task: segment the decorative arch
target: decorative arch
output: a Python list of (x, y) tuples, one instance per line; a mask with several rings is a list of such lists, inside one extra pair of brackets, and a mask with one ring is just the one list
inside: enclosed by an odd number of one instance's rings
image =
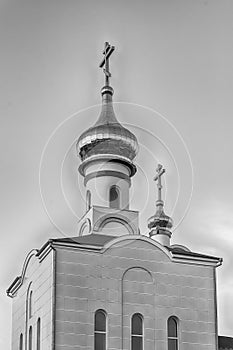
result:
[[(155, 327), (155, 314), (152, 316), (144, 315), (144, 307), (138, 292), (137, 293), (139, 297), (138, 303), (134, 300), (134, 307), (138, 308), (137, 312), (131, 315), (131, 332), (127, 331), (127, 327), (124, 327), (124, 322), (125, 318), (129, 312), (123, 308), (129, 304), (127, 298), (132, 298), (131, 297), (130, 293), (135, 291), (132, 283), (133, 279), (126, 279), (126, 275), (131, 272), (136, 272), (136, 270), (140, 271), (140, 281), (134, 281), (142, 285), (146, 283), (151, 285), (147, 290), (148, 298), (146, 302), (147, 310), (149, 304), (154, 311), (155, 307), (155, 286), (154, 279), (152, 274), (146, 267), (140, 266), (135, 265), (130, 267), (125, 270), (122, 276), (121, 281), (121, 327), (122, 349), (128, 348), (125, 342), (129, 336), (131, 342), (131, 346), (130, 350), (144, 350), (140, 347), (135, 347), (139, 344), (134, 343), (134, 347), (132, 347), (132, 318), (134, 314), (141, 315), (143, 322), (144, 316), (148, 316), (146, 318), (150, 328)], [(125, 290), (127, 281), (129, 284), (131, 289)], [(146, 342), (146, 334), (142, 333), (143, 337), (145, 337)], [(125, 292), (128, 293), (128, 297), (126, 296)], [(136, 332), (134, 335), (136, 336)]]
[(129, 223), (127, 219), (122, 214), (118, 213), (117, 214), (113, 216), (109, 216), (109, 214), (107, 214), (103, 216), (98, 220), (96, 222), (94, 226), (94, 231), (99, 231), (104, 228), (105, 225), (110, 222), (115, 222), (113, 221), (120, 223), (126, 227), (130, 235), (131, 234), (135, 234), (135, 232), (137, 232), (136, 226), (131, 222)]
[(102, 221), (99, 227), (100, 230), (105, 228), (104, 227), (108, 224), (108, 223), (113, 222), (123, 225), (127, 229), (128, 233), (132, 234), (134, 233), (132, 228), (130, 224), (125, 220), (121, 218), (115, 217), (108, 217)]
[(32, 289), (31, 291), (32, 282), (30, 282), (27, 289), (26, 298), (26, 303), (25, 301), (26, 306), (25, 321), (25, 350), (27, 350), (27, 344), (29, 337), (28, 326), (29, 320), (30, 316), (29, 318), (30, 313), (29, 315), (30, 305), (29, 306), (30, 302), (30, 296)]
[(32, 282), (33, 281), (29, 282), (26, 295), (26, 323), (27, 321), (31, 316), (32, 310)]
[(84, 233), (87, 228), (87, 232), (90, 233), (91, 231), (91, 223), (90, 219), (86, 218), (82, 224), (79, 231), (79, 236), (85, 235), (84, 234)]
[(28, 314), (29, 318), (31, 318), (33, 313), (33, 292), (34, 291), (30, 290), (28, 301)]

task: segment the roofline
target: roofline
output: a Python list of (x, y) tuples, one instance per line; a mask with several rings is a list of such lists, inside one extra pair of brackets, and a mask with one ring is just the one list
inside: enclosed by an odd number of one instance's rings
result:
[(36, 249), (32, 249), (28, 254), (25, 259), (23, 265), (21, 275), (16, 277), (6, 292), (8, 296), (12, 298), (15, 294), (18, 289), (20, 288), (23, 283), (25, 276), (27, 267), (29, 263), (29, 262), (33, 256), (37, 256), (38, 250)]
[(103, 251), (105, 251), (111, 247), (115, 244), (124, 240), (128, 240), (139, 239), (147, 242), (153, 245), (161, 250), (168, 256), (171, 261), (179, 263), (197, 264), (200, 265), (209, 265), (214, 266), (216, 267), (221, 265), (223, 260), (220, 258), (211, 256), (203, 255), (195, 255), (191, 252), (189, 253), (186, 249), (185, 254), (174, 252), (153, 239), (146, 236), (140, 235), (129, 235), (125, 236), (125, 235), (116, 238), (105, 244), (104, 248), (103, 246)]
[(144, 241), (156, 247), (164, 253), (172, 262), (179, 263), (193, 264), (200, 265), (217, 267), (222, 265), (223, 258), (221, 258), (210, 256), (184, 251), (184, 255), (182, 252), (174, 252), (170, 249), (164, 246), (158, 242), (146, 236), (140, 235), (125, 235), (118, 237), (113, 237), (113, 239), (106, 243), (102, 247), (101, 245), (85, 244), (79, 244), (75, 242), (66, 242), (60, 241), (56, 239), (50, 239), (39, 249), (32, 249), (27, 255), (23, 264), (21, 275), (17, 276), (14, 280), (9, 287), (6, 292), (9, 297), (13, 298), (18, 289), (22, 286), (25, 276), (27, 267), (31, 258), (34, 256), (38, 258), (40, 262), (47, 256), (52, 249), (59, 248), (71, 248), (83, 250), (89, 250), (98, 252), (103, 253), (112, 247), (116, 244), (125, 241), (133, 241), (137, 240)]
[(223, 259), (218, 257), (210, 256), (186, 251), (182, 255), (182, 252), (174, 252), (153, 239), (143, 235), (122, 235), (122, 236), (114, 238), (110, 241), (104, 244), (104, 246), (91, 245), (87, 244), (79, 244), (75, 243), (58, 241), (57, 239), (50, 239), (42, 246), (38, 252), (38, 255), (41, 255), (43, 251), (48, 245), (52, 245), (52, 247), (64, 247), (85, 250), (99, 251), (99, 252), (103, 253), (117, 243), (122, 242), (125, 240), (138, 240), (145, 241), (160, 249), (162, 251), (168, 256), (171, 261), (178, 263), (183, 263), (203, 265), (208, 265), (217, 267), (222, 265)]
[(51, 245), (51, 244), (53, 241), (53, 239), (50, 239), (48, 240), (44, 243), (40, 249), (38, 249), (37, 254), (37, 256), (40, 256), (43, 251), (47, 246)]
[(27, 268), (30, 261), (33, 256), (39, 259), (40, 263), (47, 255), (51, 250), (52, 248), (52, 239), (50, 239), (39, 249), (33, 249), (29, 252), (24, 261), (21, 273), (19, 276), (17, 276), (6, 291), (7, 296), (13, 298), (18, 290), (22, 285), (24, 281), (26, 273)]
[(172, 252), (174, 262), (183, 263), (193, 264), (204, 265), (212, 266), (217, 267), (221, 266), (222, 264), (223, 259), (221, 258), (210, 256), (197, 256), (190, 254), (191, 255), (179, 253), (173, 252), (175, 253)]
[(59, 247), (65, 247), (78, 249), (83, 250), (92, 250), (101, 251), (103, 248), (103, 246), (97, 245), (85, 244), (81, 244), (69, 242), (56, 241), (55, 243), (53, 240), (52, 245), (54, 248)]
[(161, 250), (167, 255), (170, 260), (172, 257), (168, 249), (164, 246), (158, 242), (146, 236), (137, 234), (132, 234), (130, 235), (124, 235), (116, 238), (106, 243), (102, 249), (102, 252), (104, 252), (109, 249), (115, 244), (121, 242), (125, 240), (139, 240), (147, 242), (155, 246)]

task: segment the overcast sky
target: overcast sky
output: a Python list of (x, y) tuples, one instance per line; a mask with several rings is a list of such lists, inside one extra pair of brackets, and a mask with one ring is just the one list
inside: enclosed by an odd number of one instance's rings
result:
[(163, 180), (167, 214), (172, 214), (175, 229), (172, 238), (172, 244), (183, 244), (195, 251), (223, 257), (223, 266), (217, 269), (218, 295), (219, 334), (233, 336), (233, 278), (232, 274), (233, 254), (233, 200), (232, 129), (233, 63), (233, 2), (229, 0), (177, 0), (129, 1), (27, 0), (0, 0), (1, 77), (0, 82), (1, 142), (1, 230), (0, 283), (0, 348), (10, 350), (11, 324), (11, 299), (6, 297), (5, 291), (16, 276), (20, 274), (26, 254), (33, 248), (39, 248), (48, 238), (69, 235), (76, 236), (78, 218), (84, 213), (83, 181), (77, 171), (80, 162), (75, 153), (74, 143), (82, 131), (93, 124), (99, 114), (100, 90), (103, 85), (103, 73), (98, 67), (101, 59), (104, 42), (108, 41), (117, 47), (111, 59), (112, 84), (114, 91), (115, 110), (119, 120), (134, 132), (140, 144), (140, 149), (136, 162), (139, 170), (133, 179), (131, 208), (140, 211), (141, 234), (148, 234), (145, 220), (155, 212), (156, 189), (153, 179), (157, 162), (161, 162), (166, 168), (166, 176)]

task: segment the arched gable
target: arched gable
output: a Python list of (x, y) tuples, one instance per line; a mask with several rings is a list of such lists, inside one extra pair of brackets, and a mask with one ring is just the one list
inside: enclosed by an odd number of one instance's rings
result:
[(16, 278), (8, 289), (7, 291), (7, 295), (11, 297), (14, 297), (15, 294), (19, 288), (23, 285), (26, 275), (27, 270), (30, 263), (31, 259), (37, 255), (38, 251), (37, 249), (32, 249), (28, 254), (25, 259), (23, 265), (22, 270), (20, 275), (16, 277)]
[(141, 247), (143, 250), (143, 247), (149, 244), (151, 247), (157, 249), (162, 252), (165, 256), (171, 260), (172, 260), (172, 256), (170, 251), (165, 247), (159, 243), (152, 239), (148, 237), (140, 235), (125, 235), (116, 238), (105, 244), (102, 250), (103, 253), (108, 251), (110, 249), (121, 246), (128, 243), (128, 244), (132, 244), (133, 242), (140, 241)]

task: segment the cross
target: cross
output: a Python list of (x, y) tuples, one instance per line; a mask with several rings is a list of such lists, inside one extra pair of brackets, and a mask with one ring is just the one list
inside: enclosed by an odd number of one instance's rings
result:
[(109, 86), (109, 79), (111, 76), (111, 74), (109, 70), (109, 58), (113, 52), (115, 48), (116, 47), (112, 46), (107, 42), (105, 42), (104, 52), (103, 50), (104, 57), (99, 66), (100, 68), (104, 67), (103, 69), (105, 76), (105, 85), (108, 86)]
[(158, 200), (160, 201), (162, 200), (161, 195), (162, 186), (161, 181), (161, 177), (165, 172), (165, 170), (161, 164), (158, 164), (158, 166), (156, 170), (157, 174), (154, 178), (154, 181), (158, 181), (157, 188), (158, 186)]

